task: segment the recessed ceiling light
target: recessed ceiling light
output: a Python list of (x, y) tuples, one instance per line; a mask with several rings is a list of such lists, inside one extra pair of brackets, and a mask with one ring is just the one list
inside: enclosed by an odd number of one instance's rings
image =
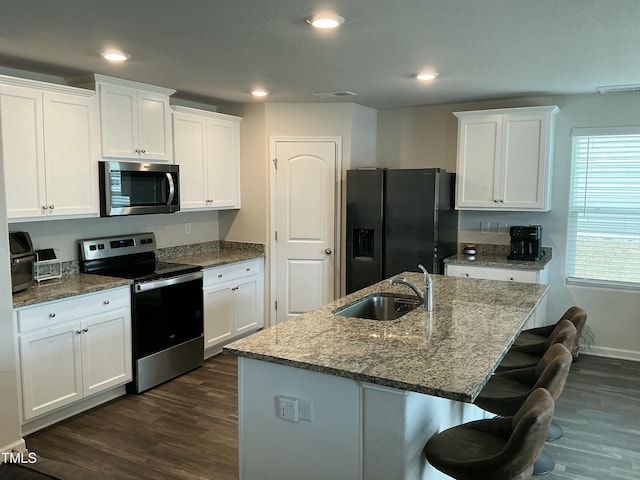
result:
[(255, 97), (264, 97), (268, 95), (269, 95), (270, 92), (267, 90), (260, 88), (256, 88), (251, 91), (251, 94)]
[(342, 17), (337, 15), (331, 14), (325, 14), (308, 17), (305, 21), (316, 28), (329, 29), (336, 28), (342, 24), (346, 20)]
[(414, 75), (415, 78), (422, 81), (429, 81), (434, 79), (439, 76), (437, 72), (419, 72)]
[(122, 52), (113, 50), (109, 50), (109, 51), (102, 52), (101, 55), (107, 60), (111, 62), (122, 62), (128, 60), (131, 56), (127, 54)]

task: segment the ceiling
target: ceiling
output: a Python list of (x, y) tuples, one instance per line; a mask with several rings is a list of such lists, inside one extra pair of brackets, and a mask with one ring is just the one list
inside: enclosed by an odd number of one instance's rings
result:
[[(596, 93), (599, 86), (640, 84), (640, 0), (158, 0), (4, 0), (0, 6), (0, 66), (64, 76), (93, 72), (176, 89), (181, 98), (212, 103), (229, 102), (353, 102), (379, 109), (542, 94)], [(333, 11), (347, 19), (337, 31), (318, 31), (309, 26), (304, 18), (321, 11)], [(125, 64), (107, 64), (98, 53), (109, 47), (118, 47), (132, 56)], [(427, 67), (436, 70), (440, 76), (432, 82), (418, 82), (411, 75)], [(266, 100), (254, 100), (248, 92), (259, 85), (272, 93)], [(352, 91), (356, 96), (322, 98), (313, 94)]]

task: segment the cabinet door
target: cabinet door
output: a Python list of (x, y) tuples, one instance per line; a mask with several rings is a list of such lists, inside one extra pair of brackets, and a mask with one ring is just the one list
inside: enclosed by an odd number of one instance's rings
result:
[(85, 396), (90, 395), (129, 382), (132, 378), (131, 326), (130, 309), (119, 309), (109, 313), (95, 316), (81, 322), (83, 391)]
[(545, 205), (547, 190), (548, 165), (542, 143), (545, 130), (545, 115), (523, 115), (505, 116), (503, 120), (503, 165), (500, 188), (502, 201), (502, 207), (521, 210), (534, 209), (542, 209)]
[(210, 206), (218, 208), (240, 208), (240, 187), (239, 178), (240, 174), (239, 137), (239, 124), (233, 121), (217, 120), (208, 119), (207, 124), (207, 153), (208, 159), (207, 172), (209, 197), (212, 201)]
[(96, 96), (86, 97), (45, 92), (43, 96), (46, 183), (48, 214), (58, 216), (63, 215), (98, 214), (98, 180), (97, 167), (99, 158), (97, 154), (98, 139), (97, 134), (97, 100)]
[(83, 395), (82, 387), (81, 342), (81, 330), (78, 322), (73, 322), (19, 336), (19, 351), (21, 370), (21, 376), (24, 420), (28, 420), (36, 416), (43, 414), (81, 399)]
[(224, 283), (219, 285), (214, 285), (204, 288), (204, 329), (205, 349), (212, 347), (232, 338), (234, 335), (233, 312), (232, 307), (232, 284), (228, 283)]
[(100, 108), (102, 151), (104, 157), (137, 159), (138, 141), (138, 134), (137, 129), (138, 119), (137, 98), (135, 90), (109, 85), (101, 85), (99, 89), (100, 93)]
[(138, 126), (138, 143), (137, 147), (141, 152), (139, 157), (143, 160), (151, 160), (171, 162), (173, 157), (171, 130), (171, 116), (168, 96), (149, 92), (137, 92)]
[(494, 209), (502, 198), (499, 197), (500, 183), (502, 128), (501, 116), (493, 117), (461, 119), (459, 127), (456, 202), (456, 208), (472, 207)]
[(8, 218), (24, 218), (41, 217), (46, 214), (46, 198), (42, 109), (42, 93), (36, 90), (11, 86), (0, 85), (0, 116), (2, 120), (2, 147), (4, 161), (6, 197)]
[(174, 113), (173, 117), (174, 137), (174, 160), (180, 167), (180, 205), (182, 210), (201, 209), (209, 206), (207, 190), (207, 183), (205, 163), (206, 135), (206, 120), (196, 116)]
[(262, 286), (262, 277), (256, 276), (252, 276), (237, 283), (233, 289), (233, 307), (235, 330), (237, 335), (241, 334), (263, 327), (263, 310), (261, 290)]

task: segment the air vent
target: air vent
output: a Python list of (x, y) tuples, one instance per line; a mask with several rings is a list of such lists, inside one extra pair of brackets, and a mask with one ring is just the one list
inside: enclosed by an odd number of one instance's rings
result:
[(598, 89), (599, 93), (604, 94), (632, 93), (640, 93), (640, 84), (634, 84), (630, 85), (625, 85), (609, 86), (599, 87)]
[(351, 96), (355, 96), (358, 94), (348, 91), (343, 91), (341, 92), (335, 92), (317, 93), (311, 94), (314, 96), (322, 98), (339, 97)]

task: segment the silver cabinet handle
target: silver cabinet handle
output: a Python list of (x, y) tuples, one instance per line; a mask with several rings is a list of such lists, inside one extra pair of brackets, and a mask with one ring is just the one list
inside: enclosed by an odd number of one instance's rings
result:
[(56, 314), (54, 313), (50, 313), (49, 316), (51, 318), (55, 318)]
[(55, 207), (54, 205), (49, 205), (48, 208), (49, 210), (53, 210)]
[(330, 255), (332, 252), (333, 251), (329, 248), (327, 248), (324, 250), (325, 254)]
[(105, 304), (103, 305), (109, 305), (110, 303), (110, 301), (109, 300), (105, 300), (103, 303)]
[(83, 332), (85, 333), (88, 332), (88, 328), (83, 328), (82, 331)]
[(75, 333), (79, 335), (79, 334), (83, 333), (79, 330), (76, 330)]

